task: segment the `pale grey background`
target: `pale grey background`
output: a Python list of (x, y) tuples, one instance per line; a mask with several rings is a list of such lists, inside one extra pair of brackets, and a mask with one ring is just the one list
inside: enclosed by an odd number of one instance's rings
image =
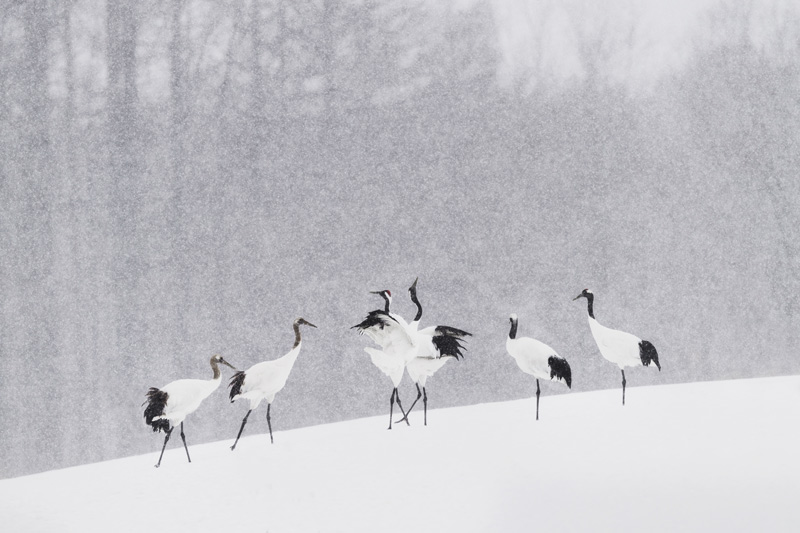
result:
[[(386, 413), (391, 386), (362, 351), (368, 341), (349, 329), (381, 302), (367, 290), (392, 289), (397, 313), (414, 315), (406, 290), (417, 275), (425, 325), (445, 324), (473, 331), (465, 361), (450, 364), (428, 383), (431, 408), (529, 397), (536, 387), (504, 351), (509, 312), (520, 316), (520, 334), (538, 337), (571, 361), (575, 391), (619, 387), (619, 371), (600, 357), (589, 332), (584, 301), (571, 301), (585, 286), (594, 289), (597, 320), (649, 339), (658, 349), (664, 370), (634, 369), (628, 373), (628, 386), (798, 373), (798, 252), (800, 132), (800, 7), (782, 1), (620, 2), (250, 0), (246, 1), (3, 0), (0, 14), (0, 478), (156, 450), (163, 441), (142, 422), (145, 390), (182, 377), (210, 378), (209, 357), (219, 352), (241, 369), (291, 349), (293, 319), (301, 315), (320, 327), (307, 331), (302, 354), (272, 410), (275, 433), (287, 428)], [(227, 403), (224, 386), (185, 422), (189, 444), (234, 437), (246, 407)], [(251, 417), (246, 434), (266, 432), (265, 409)], [(567, 391), (561, 385), (542, 384), (545, 396)], [(401, 393), (410, 403), (413, 388), (406, 380)]]

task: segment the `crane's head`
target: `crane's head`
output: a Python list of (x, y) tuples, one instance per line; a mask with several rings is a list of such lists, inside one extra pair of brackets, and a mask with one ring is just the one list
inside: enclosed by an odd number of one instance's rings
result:
[(234, 370), (236, 370), (236, 368), (226, 361), (221, 355), (215, 354), (211, 359), (211, 363), (214, 364), (223, 364), (233, 369)]
[(315, 328), (318, 327), (303, 318), (297, 318), (294, 322), (294, 326), (305, 325), (310, 326)]
[(592, 299), (593, 298), (593, 294), (591, 290), (587, 288), (583, 290), (580, 294), (573, 299), (573, 301), (578, 299), (582, 297), (584, 297), (588, 299)]
[(509, 339), (515, 339), (517, 331), (518, 325), (518, 318), (516, 314), (512, 313), (509, 318), (511, 324), (509, 334)]
[(370, 291), (371, 294), (376, 294), (381, 296), (387, 303), (391, 303), (392, 297), (390, 290), (383, 290), (381, 291)]
[(409, 292), (410, 293), (415, 296), (416, 294), (416, 287), (418, 280), (418, 276), (408, 290)]

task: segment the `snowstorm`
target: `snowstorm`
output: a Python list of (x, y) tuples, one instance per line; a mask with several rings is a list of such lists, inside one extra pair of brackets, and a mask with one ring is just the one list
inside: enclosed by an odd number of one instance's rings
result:
[[(410, 320), (417, 310), (408, 293), (413, 281), (424, 310), (423, 327), (443, 324), (469, 332), (461, 359), (450, 362), (427, 382), (428, 418), (438, 409), (534, 397), (536, 385), (505, 352), (511, 313), (519, 317), (520, 334), (541, 340), (570, 362), (571, 386), (543, 384), (542, 415), (553, 417), (547, 402), (566, 394), (621, 388), (619, 370), (601, 357), (587, 322), (586, 300), (572, 300), (588, 287), (598, 322), (648, 339), (657, 349), (661, 367), (627, 371), (629, 399), (642, 386), (800, 374), (800, 3), (777, 0), (636, 1), (418, 0), (175, 0), (13, 0), (0, 3), (0, 479), (157, 451), (164, 439), (144, 423), (147, 390), (181, 378), (212, 379), (209, 361), (217, 353), (239, 370), (288, 353), (294, 345), (293, 323), (300, 316), (317, 327), (303, 329), (303, 348), (271, 409), (276, 444), (286, 430), (389, 413), (392, 383), (374, 367), (355, 326), (385, 303), (375, 291), (391, 290), (393, 311)], [(222, 365), (222, 385), (186, 422), (188, 446), (236, 438), (247, 404), (227, 401), (232, 370)], [(251, 416), (245, 435), (267, 434), (265, 404)], [(417, 396), (413, 382), (405, 378), (398, 391), (406, 406)]]

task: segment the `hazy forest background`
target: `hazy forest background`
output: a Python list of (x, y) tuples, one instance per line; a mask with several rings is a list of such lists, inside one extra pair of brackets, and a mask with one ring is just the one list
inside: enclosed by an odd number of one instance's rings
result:
[[(651, 340), (659, 350), (663, 372), (643, 368), (628, 373), (629, 386), (798, 373), (800, 201), (800, 5), (792, 1), (618, 2), (575, 1), (208, 0), (3, 0), (0, 16), (0, 478), (156, 450), (163, 441), (144, 425), (141, 406), (147, 389), (182, 377), (211, 378), (208, 358), (219, 352), (240, 368), (287, 353), (292, 344), (291, 321), (300, 315), (320, 326), (306, 331), (303, 352), (272, 410), (274, 430), (386, 413), (392, 386), (362, 351), (368, 340), (348, 329), (381, 303), (368, 290), (391, 289), (400, 314), (414, 314), (406, 290), (417, 275), (425, 325), (447, 324), (474, 332), (464, 361), (450, 364), (429, 382), (430, 406), (439, 407), (529, 397), (536, 387), (504, 351), (509, 312), (520, 315), (520, 333), (542, 339), (571, 361), (575, 391), (619, 386), (619, 371), (600, 357), (589, 332), (584, 301), (571, 301), (585, 286), (595, 290), (597, 320)], [(234, 437), (246, 407), (228, 404), (223, 387), (185, 422), (189, 444)], [(267, 431), (262, 411), (246, 428), (250, 434)], [(545, 397), (567, 389), (543, 383)], [(410, 402), (413, 387), (406, 381), (401, 394)]]

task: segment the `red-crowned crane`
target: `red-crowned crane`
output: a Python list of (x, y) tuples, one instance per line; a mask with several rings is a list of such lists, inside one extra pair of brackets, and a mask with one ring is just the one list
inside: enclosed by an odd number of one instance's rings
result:
[(146, 423), (152, 427), (154, 432), (162, 431), (166, 434), (159, 459), (155, 467), (159, 467), (168, 441), (175, 426), (180, 425), (180, 433), (187, 455), (187, 459), (191, 462), (185, 438), (183, 423), (184, 419), (198, 408), (202, 401), (215, 391), (219, 387), (221, 380), (221, 373), (218, 365), (223, 364), (235, 370), (237, 370), (219, 355), (214, 355), (210, 360), (213, 376), (212, 380), (188, 379), (182, 379), (174, 381), (160, 388), (151, 387), (148, 391), (144, 416)]
[(231, 403), (240, 398), (249, 400), (249, 409), (244, 417), (235, 441), (230, 450), (234, 450), (242, 433), (250, 413), (259, 406), (262, 400), (266, 399), (268, 403), (266, 418), (268, 423), (270, 441), (274, 444), (271, 426), (270, 410), (276, 394), (283, 389), (301, 348), (301, 340), (300, 325), (315, 326), (303, 318), (297, 318), (293, 324), (295, 339), (292, 349), (285, 355), (277, 359), (258, 363), (246, 370), (236, 372), (229, 382), (230, 391), (229, 396)]
[(571, 389), (572, 376), (570, 367), (567, 361), (556, 353), (552, 348), (540, 341), (529, 337), (517, 337), (518, 319), (517, 314), (510, 314), (511, 325), (506, 344), (507, 351), (515, 360), (517, 364), (522, 371), (535, 377), (537, 386), (536, 393), (536, 420), (539, 420), (539, 404), (540, 392), (539, 379), (562, 381)]
[(594, 296), (591, 290), (585, 288), (573, 301), (582, 297), (587, 299), (588, 305), (588, 320), (592, 334), (603, 357), (607, 360), (618, 365), (622, 374), (622, 404), (625, 405), (625, 393), (626, 383), (624, 367), (629, 366), (648, 366), (653, 363), (661, 370), (657, 352), (652, 343), (625, 332), (605, 327), (595, 320), (593, 309), (593, 302)]
[(418, 330), (419, 322), (422, 316), (422, 307), (417, 296), (416, 286), (418, 281), (418, 277), (409, 289), (410, 298), (417, 307), (417, 314), (407, 328), (416, 348), (415, 356), (406, 363), (406, 370), (416, 386), (418, 394), (402, 420), (407, 420), (408, 415), (421, 397), (423, 398), (424, 412), (424, 425), (427, 425), (427, 403), (426, 380), (431, 377), (451, 359), (463, 358), (461, 341), (472, 334), (459, 329), (443, 325), (430, 327)]
[(382, 348), (380, 350), (369, 347), (363, 348), (370, 356), (372, 363), (392, 381), (393, 389), (390, 398), (390, 413), (388, 429), (392, 429), (392, 420), (393, 406), (396, 401), (404, 416), (406, 423), (410, 425), (403, 410), (398, 391), (398, 387), (402, 379), (406, 363), (415, 354), (415, 347), (408, 331), (408, 325), (403, 318), (390, 312), (391, 294), (390, 290), (371, 291), (371, 293), (380, 295), (385, 301), (385, 309), (370, 311), (365, 320), (350, 329), (357, 329), (359, 334), (366, 335)]

